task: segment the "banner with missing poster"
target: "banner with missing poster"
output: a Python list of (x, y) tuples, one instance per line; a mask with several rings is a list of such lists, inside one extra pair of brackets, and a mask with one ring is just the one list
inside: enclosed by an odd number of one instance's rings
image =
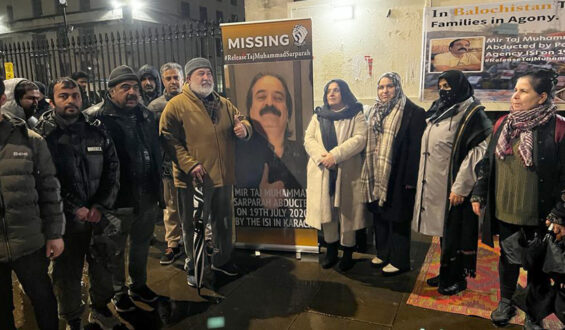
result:
[(236, 175), (237, 183), (234, 190), (234, 211), (236, 226), (236, 241), (238, 246), (247, 248), (305, 252), (318, 252), (317, 230), (307, 227), (304, 221), (306, 212), (306, 167), (308, 158), (303, 146), (303, 133), (313, 112), (312, 61), (312, 32), (310, 19), (300, 19), (226, 24), (221, 24), (224, 53), (225, 87), (227, 96), (250, 120), (255, 131), (250, 141), (238, 141), (236, 157)]
[(565, 1), (518, 1), (495, 3), (474, 4), (459, 6), (425, 8), (423, 34), (424, 35), (421, 98), (424, 102), (437, 99), (437, 79), (441, 72), (454, 69), (463, 71), (475, 89), (475, 96), (483, 102), (509, 102), (518, 76), (525, 72), (542, 68), (553, 68), (560, 74), (556, 101), (562, 102), (565, 98)]

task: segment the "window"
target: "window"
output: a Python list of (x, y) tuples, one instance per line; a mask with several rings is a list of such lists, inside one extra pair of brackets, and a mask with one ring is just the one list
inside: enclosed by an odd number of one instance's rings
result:
[(7, 9), (7, 13), (9, 22), (13, 22), (14, 19), (13, 6), (9, 5), (5, 8)]
[(38, 17), (42, 16), (42, 7), (41, 0), (32, 0), (32, 7), (33, 17)]
[(223, 12), (221, 11), (216, 11), (216, 21), (218, 22), (222, 22), (224, 21), (223, 16)]
[(91, 9), (91, 5), (90, 0), (80, 0), (79, 3), (79, 7), (80, 11), (89, 11)]
[(207, 20), (208, 22), (207, 8), (202, 6), (200, 8), (200, 21), (206, 22)]
[(184, 18), (190, 18), (190, 4), (187, 2), (181, 2), (181, 17)]
[(237, 5), (237, 0), (231, 0), (231, 4), (233, 5)]

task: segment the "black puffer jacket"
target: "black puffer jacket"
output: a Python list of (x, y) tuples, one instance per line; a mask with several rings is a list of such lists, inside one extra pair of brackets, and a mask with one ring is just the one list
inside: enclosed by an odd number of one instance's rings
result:
[(60, 181), (65, 213), (67, 220), (67, 233), (87, 230), (87, 224), (82, 221), (73, 221), (76, 209), (80, 207), (88, 207), (97, 206), (102, 209), (111, 209), (117, 196), (119, 188), (119, 160), (112, 140), (100, 126), (100, 122), (89, 123), (81, 113), (78, 120), (69, 127), (57, 122), (54, 111), (50, 111), (43, 114), (34, 130), (45, 138), (52, 155)]
[(159, 202), (163, 205), (161, 183), (161, 158), (157, 124), (151, 111), (141, 104), (132, 110), (119, 109), (107, 96), (103, 102), (93, 106), (83, 112), (91, 122), (99, 119), (114, 142), (120, 163), (120, 189), (115, 204), (115, 208), (133, 207), (138, 208), (141, 199)]
[(64, 232), (65, 220), (62, 210), (59, 183), (55, 176), (55, 169), (47, 146), (43, 138), (27, 128), (23, 120), (10, 117), (4, 114), (1, 118), (10, 124), (10, 132), (6, 142), (0, 151), (0, 262), (7, 262), (32, 253), (43, 247), (46, 240), (61, 238)]

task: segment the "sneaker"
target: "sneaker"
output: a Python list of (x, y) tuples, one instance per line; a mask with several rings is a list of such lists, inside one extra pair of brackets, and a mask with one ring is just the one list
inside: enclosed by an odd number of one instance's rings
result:
[(194, 270), (187, 272), (187, 284), (191, 287), (197, 287), (197, 285), (196, 278), (194, 274)]
[(67, 323), (66, 330), (82, 330), (84, 329), (80, 318), (76, 318), (78, 319), (73, 319), (68, 321)]
[(160, 264), (163, 265), (168, 265), (174, 262), (182, 253), (179, 247), (174, 247), (172, 248), (168, 247), (162, 256), (160, 260)]
[(516, 308), (512, 304), (510, 300), (502, 297), (496, 309), (491, 313), (490, 317), (492, 321), (496, 326), (500, 327), (505, 326), (509, 323), (512, 318), (516, 313)]
[(219, 267), (214, 266), (212, 263), (211, 268), (211, 269), (215, 271), (221, 272), (228, 276), (237, 276), (239, 273), (237, 268), (232, 261), (227, 263)]
[(427, 285), (431, 286), (432, 287), (438, 287), (440, 282), (440, 277), (438, 274), (437, 276), (430, 278), (426, 280)]
[(132, 299), (137, 301), (141, 301), (145, 303), (150, 303), (154, 302), (158, 299), (158, 295), (150, 289), (147, 285), (143, 285), (143, 286), (139, 288), (134, 290), (131, 288), (129, 288), (129, 294)]
[(123, 293), (119, 293), (114, 296), (111, 300), (117, 312), (130, 312), (135, 310), (136, 306), (127, 294)]
[(112, 330), (116, 327), (122, 325), (118, 318), (112, 314), (112, 313), (106, 306), (102, 309), (98, 309), (92, 308), (89, 315), (88, 320), (91, 323), (97, 324), (101, 329), (106, 330)]

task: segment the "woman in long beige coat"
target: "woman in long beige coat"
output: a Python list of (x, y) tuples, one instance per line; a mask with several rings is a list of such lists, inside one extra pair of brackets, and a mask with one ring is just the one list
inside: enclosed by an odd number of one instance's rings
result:
[(343, 257), (338, 267), (343, 271), (350, 269), (353, 265), (352, 254), (355, 243), (355, 231), (367, 227), (366, 207), (363, 202), (363, 193), (361, 180), (362, 162), (361, 154), (366, 144), (367, 127), (362, 111), (362, 107), (343, 80), (335, 79), (327, 83), (324, 89), (323, 106), (317, 107), (305, 134), (305, 148), (310, 158), (307, 167), (307, 207), (306, 224), (323, 231), (324, 239), (327, 245), (327, 253), (321, 263), (323, 268), (330, 268), (337, 262), (338, 240), (343, 247)]

